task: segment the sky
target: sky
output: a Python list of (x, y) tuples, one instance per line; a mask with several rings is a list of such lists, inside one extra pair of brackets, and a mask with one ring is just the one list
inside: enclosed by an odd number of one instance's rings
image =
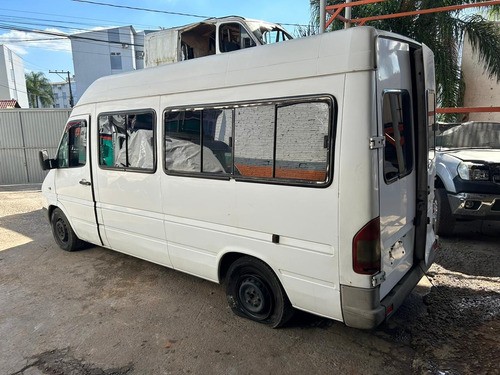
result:
[(22, 0), (16, 1), (0, 0), (0, 44), (6, 45), (23, 59), (26, 72), (43, 72), (48, 79), (54, 82), (63, 81), (57, 74), (49, 73), (49, 70), (60, 70), (74, 72), (69, 39), (33, 33), (29, 30), (68, 34), (117, 26), (132, 25), (136, 31), (157, 29), (183, 25), (199, 21), (207, 17), (218, 17), (234, 15), (280, 23), (293, 35), (294, 26), (285, 24), (296, 24), (307, 25), (310, 19), (309, 0), (254, 0), (250, 1), (234, 0), (106, 0), (89, 0), (89, 1), (122, 6), (137, 7), (176, 13), (191, 14), (186, 16), (105, 6), (79, 0)]

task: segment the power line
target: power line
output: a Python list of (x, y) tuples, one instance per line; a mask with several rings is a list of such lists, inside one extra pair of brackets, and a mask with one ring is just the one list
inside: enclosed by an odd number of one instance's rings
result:
[(56, 37), (54, 38), (48, 38), (28, 39), (10, 39), (0, 40), (0, 43), (18, 43), (29, 42), (48, 41), (53, 41), (58, 40), (67, 39), (67, 37)]
[[(73, 17), (65, 15), (54, 14), (50, 13), (35, 12), (27, 11), (22, 11), (14, 10), (10, 9), (0, 8), (0, 10), (13, 12), (16, 13), (21, 13), (36, 14), (52, 16), (65, 18), (69, 18), (82, 20), (82, 19), (94, 21), (106, 22), (110, 22), (118, 24), (127, 25), (134, 23), (132, 22), (116, 22), (116, 20), (110, 20), (93, 18), (83, 17)], [(143, 24), (137, 24), (135, 25), (141, 26), (145, 26), (155, 28), (159, 27), (157, 25)], [(80, 24), (84, 25), (84, 22)], [(99, 24), (94, 24), (95, 25), (101, 25)], [(92, 25), (92, 24), (88, 24), (88, 25)]]
[[(199, 14), (184, 13), (160, 10), (156, 9), (139, 7), (135, 7), (106, 3), (97, 1), (85, 0), (73, 0), (71, 1), (85, 3), (102, 6), (106, 6), (110, 7), (127, 9), (141, 11), (151, 12), (156, 13), (160, 13), (172, 15), (177, 15), (191, 17), (207, 19), (208, 18), (215, 18), (215, 16), (197, 15)], [(297, 26), (306, 27), (309, 25), (305, 25), (296, 23), (280, 23), (278, 24), (299, 27)]]
[[(97, 30), (91, 29), (85, 29), (72, 27), (68, 26), (49, 24), (37, 23), (24, 21), (11, 21), (17, 24), (11, 24), (15, 27), (24, 28), (24, 26), (19, 25), (28, 25), (33, 26), (48, 27), (64, 29), (68, 29), (74, 32), (71, 34), (62, 34), (65, 35), (74, 35), (78, 33), (88, 32), (101, 33), (106, 33), (109, 28)], [(12, 22), (8, 20), (2, 20), (0, 17), (0, 22)], [(117, 28), (122, 26), (117, 26), (115, 27), (109, 27), (112, 28)], [(31, 29), (29, 31), (37, 32)], [(25, 18), (29, 20), (29, 18)]]
[(34, 33), (59, 37), (77, 40), (85, 40), (104, 43), (133, 46), (138, 47), (144, 47), (144, 45), (132, 43), (116, 41), (104, 40), (90, 37), (86, 37), (73, 34), (74, 35), (70, 35), (60, 32), (47, 31), (37, 30), (33, 30), (22, 27), (16, 26), (0, 23), (0, 29), (21, 31), (26, 32)]
[(177, 15), (184, 16), (207, 19), (205, 18), (212, 18), (212, 16), (199, 15), (195, 14), (166, 11), (156, 9), (137, 7), (126, 6), (100, 2), (87, 0), (72, 0), (72, 1), (97, 5), (117, 8), (121, 8), (133, 10), (143, 11), (173, 15)]

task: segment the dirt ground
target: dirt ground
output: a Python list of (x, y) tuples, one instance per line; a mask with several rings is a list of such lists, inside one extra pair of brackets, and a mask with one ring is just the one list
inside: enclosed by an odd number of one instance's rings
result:
[(426, 280), (412, 293), (392, 319), (373, 331), (362, 331), (349, 328), (340, 323), (299, 312), (286, 328), (275, 330), (234, 316), (227, 306), (223, 287), (197, 278), (98, 247), (72, 253), (61, 251), (53, 241), (49, 226), (42, 214), (40, 192), (21, 188), (12, 189), (0, 188), (0, 374), (69, 374), (73, 375), (130, 374), (273, 374), (500, 374), (500, 223), (460, 223), (454, 237), (441, 240), (441, 248)]

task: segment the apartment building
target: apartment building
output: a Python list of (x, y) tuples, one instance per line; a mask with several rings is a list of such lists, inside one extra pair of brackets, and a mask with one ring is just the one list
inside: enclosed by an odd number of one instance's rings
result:
[(78, 99), (75, 95), (76, 86), (74, 79), (71, 82), (71, 91), (70, 89), (70, 85), (67, 81), (55, 82), (51, 83), (53, 95), (54, 102), (53, 103), (53, 108), (72, 108), (71, 104), (70, 99), (73, 94), (73, 106), (77, 103)]
[(13, 99), (17, 101), (22, 108), (27, 108), (29, 107), (24, 68), (24, 62), (17, 54), (4, 45), (0, 45), (0, 100), (9, 100)]
[(75, 34), (70, 37), (71, 41), (74, 70), (77, 80), (74, 95), (79, 98), (87, 88), (97, 79), (104, 76), (140, 69), (144, 68), (144, 32), (136, 32), (132, 26), (125, 26)]

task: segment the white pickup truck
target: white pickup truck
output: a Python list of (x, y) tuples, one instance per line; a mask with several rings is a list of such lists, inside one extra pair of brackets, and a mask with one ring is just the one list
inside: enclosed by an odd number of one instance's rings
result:
[(435, 190), (436, 194), (437, 212), (435, 228), (437, 234), (444, 236), (452, 235), (456, 220), (474, 220), (479, 219), (500, 220), (500, 123), (488, 122), (468, 122), (452, 127), (436, 136), (435, 158), (436, 170)]

